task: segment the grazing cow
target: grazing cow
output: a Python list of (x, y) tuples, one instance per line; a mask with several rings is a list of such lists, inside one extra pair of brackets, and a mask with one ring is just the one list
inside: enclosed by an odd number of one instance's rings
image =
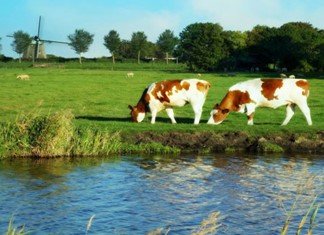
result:
[(310, 114), (310, 110), (307, 103), (307, 98), (309, 94), (309, 84), (307, 80), (301, 79), (292, 79), (289, 78), (285, 79), (255, 79), (242, 82), (236, 84), (230, 88), (220, 104), (216, 104), (210, 114), (210, 118), (207, 124), (219, 124), (226, 118), (230, 111), (246, 113), (249, 125), (253, 125), (253, 116), (257, 107), (265, 107), (276, 108), (280, 106), (287, 105), (286, 112), (286, 117), (282, 124), (283, 125), (287, 125), (294, 113), (295, 107), (297, 105), (303, 113), (307, 121), (308, 125), (312, 125), (312, 122)]
[(29, 75), (25, 74), (21, 74), (17, 76), (17, 79), (24, 80), (29, 80)]
[(133, 122), (140, 122), (144, 119), (146, 112), (151, 112), (152, 117), (150, 122), (154, 125), (157, 113), (165, 109), (172, 123), (176, 123), (172, 107), (176, 106), (181, 107), (188, 103), (192, 105), (193, 110), (195, 114), (194, 124), (199, 124), (202, 112), (202, 108), (204, 103), (210, 87), (210, 83), (206, 81), (202, 80), (194, 79), (186, 79), (182, 80), (167, 80), (151, 84), (148, 88), (145, 89), (141, 97), (136, 106), (128, 106), (131, 110), (131, 114)]

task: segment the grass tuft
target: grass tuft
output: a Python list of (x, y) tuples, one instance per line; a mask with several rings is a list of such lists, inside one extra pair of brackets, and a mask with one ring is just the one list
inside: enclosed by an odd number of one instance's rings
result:
[(120, 136), (118, 132), (112, 134), (107, 131), (101, 131), (90, 128), (76, 128), (73, 122), (74, 116), (70, 110), (65, 110), (44, 116), (38, 115), (28, 115), (18, 119), (14, 122), (10, 122), (2, 123), (0, 130), (1, 135), (0, 140), (0, 157), (27, 157), (25, 156), (42, 157), (72, 156), (79, 155), (106, 155), (110, 153), (116, 153), (121, 151), (121, 147)]

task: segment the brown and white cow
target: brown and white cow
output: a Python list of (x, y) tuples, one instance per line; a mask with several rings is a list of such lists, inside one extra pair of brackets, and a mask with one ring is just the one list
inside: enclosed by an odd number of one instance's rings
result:
[(307, 98), (309, 94), (309, 84), (307, 80), (301, 79), (291, 79), (254, 79), (238, 83), (229, 88), (227, 93), (220, 104), (216, 104), (210, 114), (210, 118), (207, 124), (220, 124), (227, 116), (232, 111), (237, 112), (246, 113), (249, 125), (253, 125), (253, 116), (257, 107), (264, 107), (277, 108), (280, 106), (287, 105), (286, 112), (286, 117), (282, 124), (286, 126), (294, 114), (295, 106), (298, 106), (306, 118), (308, 125), (312, 125), (310, 110), (307, 103)]
[(172, 123), (176, 123), (172, 107), (176, 106), (181, 107), (188, 103), (192, 105), (193, 110), (195, 114), (194, 124), (199, 124), (202, 112), (202, 108), (203, 106), (210, 87), (210, 83), (206, 81), (197, 79), (186, 79), (182, 80), (167, 80), (154, 83), (145, 89), (141, 97), (136, 106), (128, 106), (131, 110), (131, 114), (133, 122), (142, 122), (147, 112), (151, 112), (152, 117), (151, 122), (153, 125), (155, 122), (157, 113), (165, 109)]

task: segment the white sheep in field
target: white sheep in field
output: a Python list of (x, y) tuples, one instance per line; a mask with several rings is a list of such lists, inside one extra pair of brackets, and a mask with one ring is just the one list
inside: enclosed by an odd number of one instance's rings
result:
[(289, 78), (295, 79), (296, 78), (295, 75), (290, 75)]
[(127, 75), (127, 78), (131, 78), (134, 77), (134, 73), (132, 72), (128, 72), (130, 73), (127, 73), (126, 77)]
[(17, 79), (24, 80), (29, 80), (29, 75), (25, 74), (21, 74), (17, 76)]

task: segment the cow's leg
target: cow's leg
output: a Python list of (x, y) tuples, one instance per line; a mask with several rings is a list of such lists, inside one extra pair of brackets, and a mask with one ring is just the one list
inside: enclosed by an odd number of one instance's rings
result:
[(287, 125), (288, 123), (291, 119), (294, 114), (295, 110), (295, 108), (296, 104), (288, 104), (286, 108), (286, 117), (282, 124), (283, 125)]
[(154, 124), (156, 119), (157, 114), (157, 110), (152, 110), (151, 108), (151, 124)]
[(308, 108), (307, 102), (304, 102), (302, 105), (298, 104), (298, 106), (301, 110), (305, 117), (307, 121), (308, 125), (312, 125), (312, 121), (309, 106)]
[(249, 125), (253, 125), (253, 122), (254, 112), (250, 113), (248, 116), (247, 114), (248, 120), (247, 124)]
[(168, 115), (171, 120), (172, 124), (176, 124), (176, 121), (174, 117), (174, 113), (172, 108), (170, 107), (169, 107), (165, 109), (167, 110), (166, 111)]
[(202, 105), (204, 102), (203, 100), (202, 102), (192, 103), (192, 107), (195, 115), (194, 121), (194, 125), (195, 123), (196, 125), (199, 124), (202, 113)]
[(248, 118), (248, 122), (247, 123), (248, 125), (252, 125), (254, 124), (253, 119), (255, 112), (255, 105), (251, 105), (247, 104), (245, 107), (246, 110), (245, 111)]

